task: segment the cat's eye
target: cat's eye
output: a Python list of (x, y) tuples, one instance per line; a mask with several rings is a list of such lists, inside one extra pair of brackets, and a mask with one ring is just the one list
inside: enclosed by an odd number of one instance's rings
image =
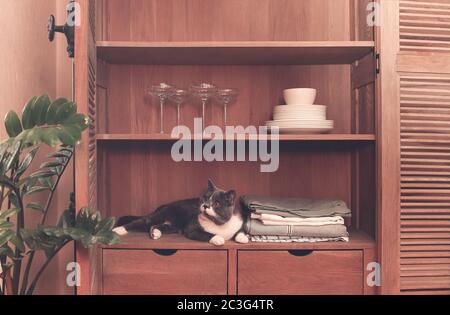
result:
[(217, 200), (216, 202), (214, 202), (213, 206), (216, 207), (220, 206), (220, 204)]

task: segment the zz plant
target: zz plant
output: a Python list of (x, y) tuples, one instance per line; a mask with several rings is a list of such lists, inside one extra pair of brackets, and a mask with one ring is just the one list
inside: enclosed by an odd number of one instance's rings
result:
[[(56, 225), (47, 225), (47, 219), (58, 184), (74, 154), (74, 147), (81, 139), (82, 132), (88, 128), (90, 123), (88, 117), (77, 112), (76, 104), (63, 98), (58, 99), (52, 102), (46, 94), (31, 99), (24, 107), (21, 119), (13, 110), (5, 116), (5, 126), (9, 139), (0, 141), (0, 295), (11, 294), (32, 295), (43, 272), (59, 251), (72, 241), (78, 241), (85, 247), (90, 247), (98, 243), (110, 245), (119, 242), (118, 235), (111, 231), (115, 223), (115, 218), (102, 219), (99, 212), (94, 212), (82, 207), (76, 216), (73, 201), (67, 209), (63, 211)], [(37, 153), (44, 144), (53, 149), (40, 166), (32, 170)], [(31, 274), (35, 255), (39, 251), (43, 251), (47, 259), (37, 268), (37, 272)], [(30, 222), (26, 222), (26, 216), (31, 210), (40, 213), (40, 223), (30, 228)], [(40, 203), (32, 199), (39, 193), (46, 194), (46, 203)]]

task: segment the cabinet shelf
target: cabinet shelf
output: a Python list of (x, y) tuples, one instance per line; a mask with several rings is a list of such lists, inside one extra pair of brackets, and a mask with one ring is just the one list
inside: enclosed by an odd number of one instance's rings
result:
[[(283, 142), (294, 141), (333, 141), (340, 142), (338, 141), (363, 142), (373, 142), (376, 138), (374, 134), (306, 134), (302, 135), (292, 134), (279, 134), (279, 140)], [(178, 138), (172, 138), (170, 134), (96, 134), (96, 140), (104, 142), (105, 141), (175, 141), (180, 139)], [(217, 140), (237, 140), (237, 136), (230, 137), (214, 138)], [(194, 140), (200, 139), (204, 140), (211, 140), (211, 138), (204, 137), (200, 138), (195, 136), (189, 139)], [(250, 136), (246, 135), (244, 140), (249, 140)], [(267, 137), (270, 139), (270, 135)]]
[(303, 249), (314, 250), (359, 250), (375, 247), (375, 241), (367, 234), (361, 231), (349, 231), (349, 242), (328, 242), (306, 243), (267, 243), (251, 242), (247, 244), (240, 244), (233, 241), (227, 241), (223, 247), (217, 247), (208, 243), (189, 240), (183, 236), (178, 234), (164, 235), (158, 240), (154, 240), (150, 239), (147, 233), (131, 233), (121, 237), (121, 243), (110, 246), (103, 246), (104, 248), (119, 249), (208, 249), (229, 249), (252, 250), (299, 250)]
[(143, 64), (166, 65), (286, 65), (323, 64), (350, 64), (373, 51), (375, 45), (373, 41), (256, 41), (186, 42), (151, 42), (129, 41), (99, 41), (97, 45), (97, 54), (99, 58), (111, 63), (120, 64)]

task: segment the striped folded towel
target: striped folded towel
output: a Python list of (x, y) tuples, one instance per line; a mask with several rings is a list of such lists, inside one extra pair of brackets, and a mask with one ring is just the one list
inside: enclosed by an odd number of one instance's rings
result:
[(336, 237), (332, 238), (310, 237), (300, 237), (278, 236), (250, 236), (250, 240), (253, 242), (274, 243), (304, 243), (327, 242), (348, 242), (350, 237)]

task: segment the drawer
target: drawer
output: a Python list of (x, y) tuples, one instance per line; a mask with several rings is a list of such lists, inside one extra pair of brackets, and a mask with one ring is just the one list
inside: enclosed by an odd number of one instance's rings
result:
[(103, 294), (133, 294), (137, 295), (146, 294), (186, 295), (227, 294), (227, 252), (220, 250), (209, 251), (203, 250), (156, 251), (152, 250), (120, 250), (104, 249), (103, 254)]
[(245, 295), (263, 295), (267, 294), (282, 295), (307, 294), (363, 294), (363, 256), (362, 251), (238, 251), (238, 294)]

